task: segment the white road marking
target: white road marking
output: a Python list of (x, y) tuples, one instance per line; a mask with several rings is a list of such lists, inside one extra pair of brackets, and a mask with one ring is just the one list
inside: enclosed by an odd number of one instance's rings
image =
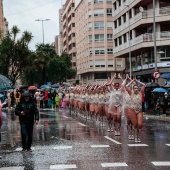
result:
[(82, 126), (87, 126), (85, 124), (79, 123), (78, 124)]
[(68, 165), (64, 164), (61, 164), (57, 165), (52, 165), (50, 166), (50, 170), (64, 169), (74, 169), (78, 167), (74, 164), (66, 164)]
[(105, 138), (117, 144), (121, 144), (121, 143), (107, 136), (104, 136)]
[(152, 162), (152, 164), (154, 164), (156, 166), (170, 166), (170, 162)]
[(91, 145), (92, 148), (104, 148), (111, 147), (109, 145)]
[(70, 117), (64, 116), (61, 117), (69, 119), (68, 118)]
[(0, 168), (0, 170), (24, 170), (24, 167), (22, 166), (18, 166), (16, 167), (6, 167)]
[(57, 146), (52, 149), (56, 149), (60, 150), (61, 148), (61, 150), (66, 149), (72, 149), (72, 146)]
[(129, 166), (127, 164), (123, 162), (118, 162), (120, 163), (101, 163), (101, 166), (104, 167), (120, 167)]
[(170, 146), (170, 144), (165, 144), (168, 146)]
[(132, 147), (137, 146), (149, 146), (146, 144), (128, 144), (128, 146)]
[[(23, 148), (16, 148), (15, 152), (16, 151), (22, 151)], [(32, 147), (30, 148), (33, 150), (36, 148)]]

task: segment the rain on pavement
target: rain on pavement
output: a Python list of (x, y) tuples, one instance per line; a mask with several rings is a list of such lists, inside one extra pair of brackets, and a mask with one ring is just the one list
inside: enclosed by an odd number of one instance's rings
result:
[(3, 157), (0, 160), (0, 170), (31, 170), (66, 169), (89, 170), (106, 170), (110, 169), (121, 170), (160, 170), (170, 170), (170, 123), (169, 118), (161, 119), (155, 116), (152, 117), (144, 116), (144, 128), (142, 129), (141, 138), (142, 143), (138, 144), (128, 140), (124, 115), (122, 121), (121, 136), (115, 137), (113, 132), (107, 132), (107, 123), (105, 119), (103, 127), (98, 122), (94, 122), (88, 119), (87, 121), (80, 115), (76, 116), (76, 114), (63, 110), (42, 109), (44, 110), (40, 110), (40, 120), (39, 125), (35, 126), (34, 131), (33, 152), (25, 152), (21, 151), (21, 143), (20, 128), (18, 119), (14, 114), (14, 110), (3, 110), (3, 116), (4, 120), (1, 135), (2, 138), (0, 154)]

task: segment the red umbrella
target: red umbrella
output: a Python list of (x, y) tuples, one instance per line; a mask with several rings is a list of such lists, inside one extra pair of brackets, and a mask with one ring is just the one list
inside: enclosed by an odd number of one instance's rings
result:
[(28, 90), (37, 90), (37, 87), (35, 86), (30, 86), (29, 85)]

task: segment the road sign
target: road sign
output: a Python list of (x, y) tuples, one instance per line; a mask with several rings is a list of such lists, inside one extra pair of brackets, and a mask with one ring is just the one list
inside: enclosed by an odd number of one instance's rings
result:
[(159, 79), (161, 75), (162, 74), (158, 71), (154, 71), (152, 74), (153, 78), (155, 79)]

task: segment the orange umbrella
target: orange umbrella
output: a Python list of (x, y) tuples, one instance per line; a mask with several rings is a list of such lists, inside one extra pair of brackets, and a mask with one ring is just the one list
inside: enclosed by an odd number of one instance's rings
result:
[(37, 87), (35, 86), (30, 86), (29, 85), (28, 90), (37, 90)]

